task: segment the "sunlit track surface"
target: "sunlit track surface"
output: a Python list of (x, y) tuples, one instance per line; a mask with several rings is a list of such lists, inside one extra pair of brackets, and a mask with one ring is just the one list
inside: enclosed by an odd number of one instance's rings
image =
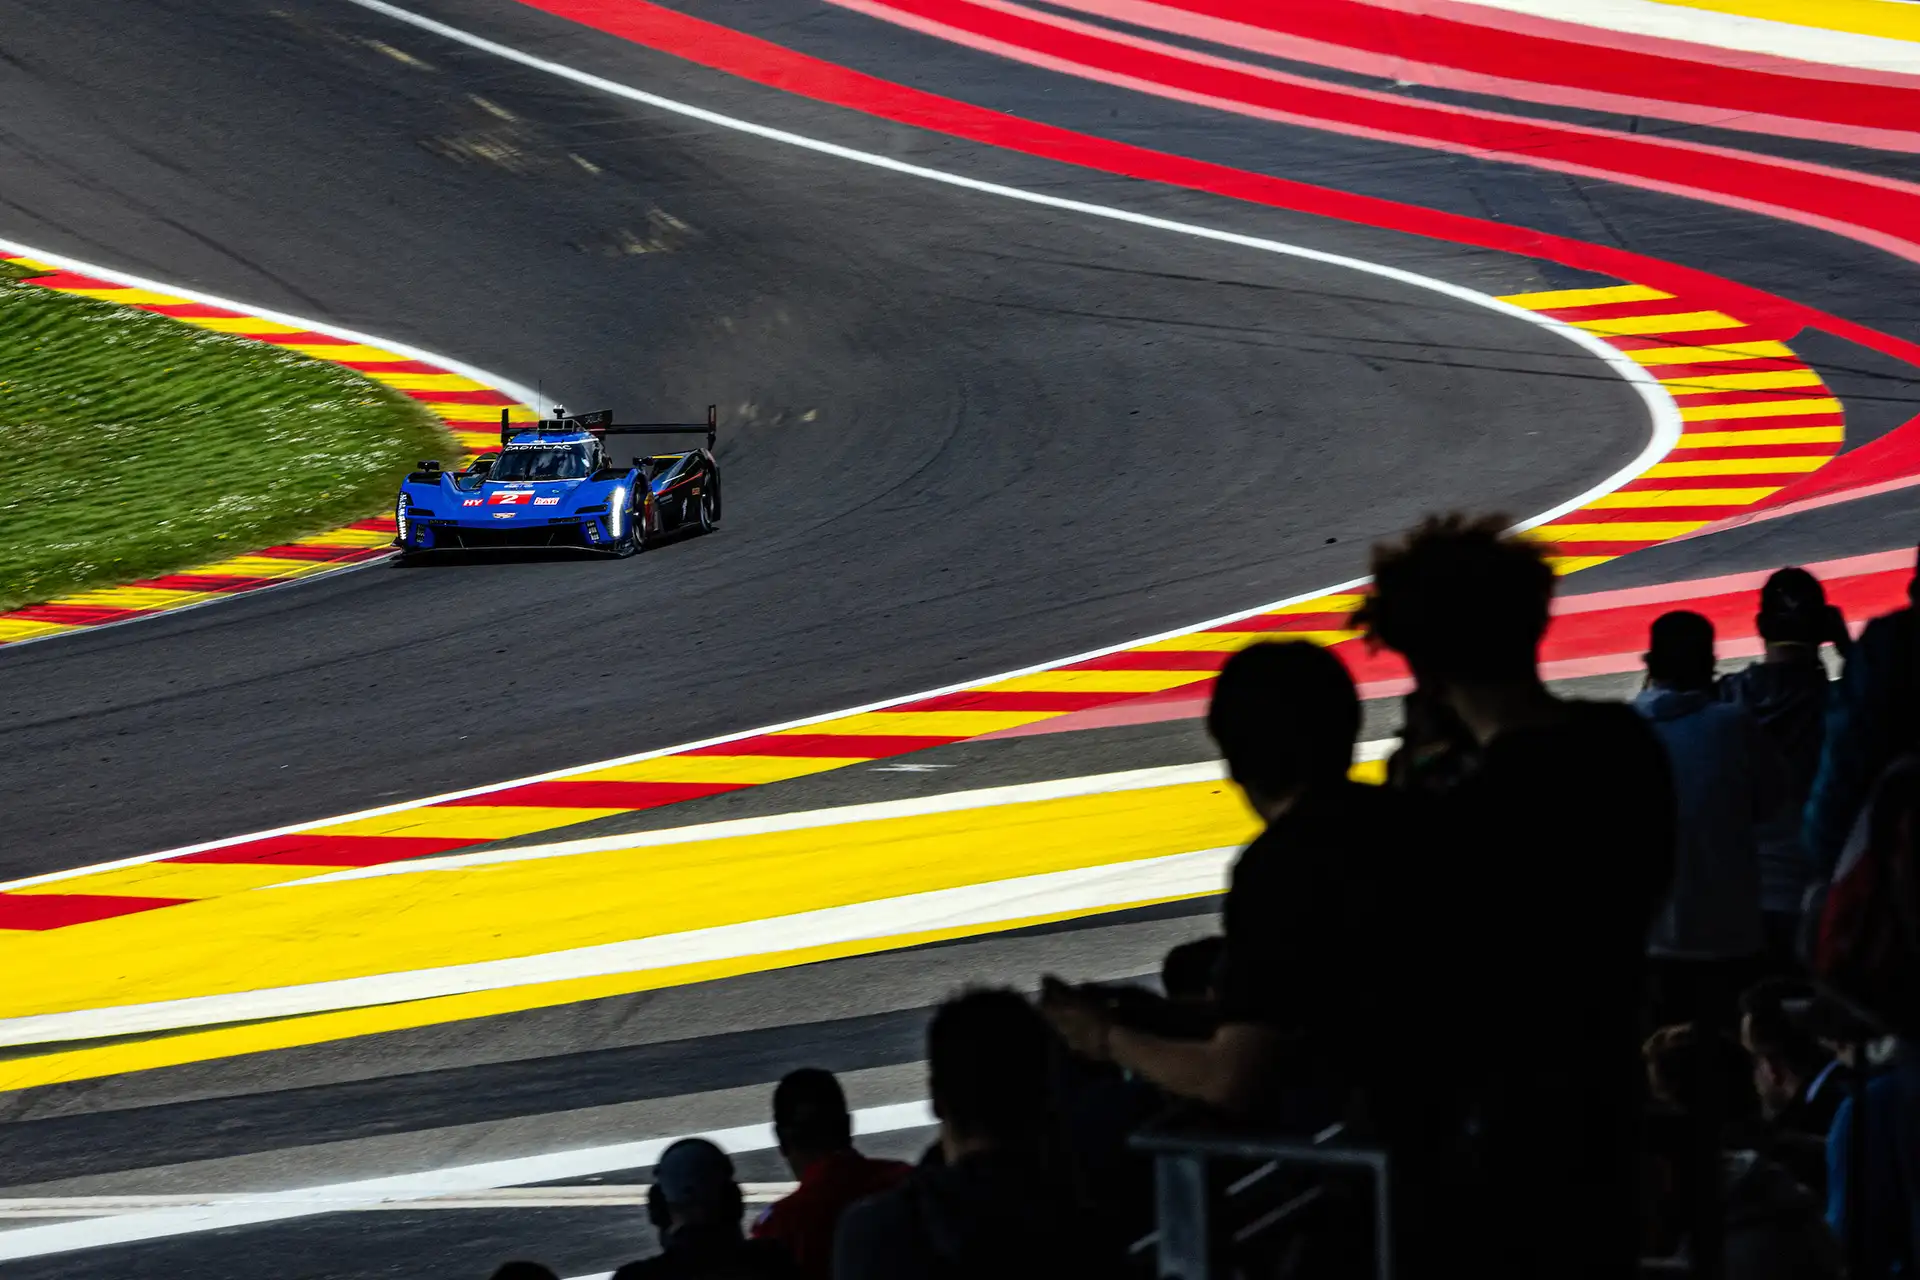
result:
[[(672, 1134), (720, 1132), (754, 1184), (786, 1179), (765, 1131), (768, 1082), (803, 1061), (842, 1071), (877, 1150), (911, 1155), (926, 1138), (919, 1042), (926, 1009), (963, 982), (1141, 976), (1171, 943), (1207, 930), (1226, 857), (1249, 828), (1194, 719), (1220, 654), (1261, 634), (1345, 641), (1346, 591), (1192, 630), (1197, 621), (1354, 578), (1362, 543), (1442, 500), (1552, 514), (1572, 589), (1546, 656), (1571, 690), (1618, 695), (1650, 611), (1686, 599), (1750, 652), (1749, 580), (1784, 555), (1821, 563), (1850, 611), (1884, 608), (1905, 579), (1877, 539), (1900, 494), (1684, 543), (1665, 541), (1783, 496), (1920, 410), (1892, 360), (1800, 329), (1799, 312), (1580, 272), (994, 152), (773, 93), (492, 0), (434, 0), (432, 16), (680, 102), (981, 180), (1410, 268), (1579, 327), (1662, 383), (1673, 430), (1648, 457), (1648, 404), (1587, 350), (1520, 321), (1320, 265), (915, 183), (674, 120), (332, 2), (220, 13), (129, 2), (85, 66), (62, 56), (62, 11), (36, 8), (9, 47), (36, 75), (21, 107), (30, 220), (1, 233), (448, 352), (565, 398), (635, 408), (724, 400), (729, 528), (607, 575), (562, 562), (462, 566), (442, 576), (374, 571), (0, 660), (0, 679), (45, 684), (0, 734), (23, 816), (0, 876), (16, 879), (287, 824), (290, 840), (21, 887), (6, 897), (167, 895), (175, 905), (14, 932), (3, 944), (54, 976), (0, 1012), (7, 1113), (0, 1215), (0, 1249), (8, 1275), (475, 1275), (516, 1254), (586, 1276), (651, 1247), (629, 1190)], [(1287, 156), (1297, 174), (1436, 205), (1521, 187), (1499, 169), (1307, 150)], [(1909, 337), (1901, 315), (1857, 307), (1820, 239), (1788, 270), (1758, 239), (1740, 261), (1699, 238), (1692, 264)], [(408, 807), (414, 798), (829, 713), (919, 688), (954, 693), (454, 804)], [(262, 123), (242, 147), (212, 133), (124, 137), (136, 97)], [(1245, 147), (1262, 134), (1145, 105), (1128, 124), (1150, 146)], [(1358, 655), (1375, 758), (1396, 724), (1397, 669)], [(1146, 635), (1161, 638), (1074, 671), (982, 678)], [(1044, 82), (1012, 64), (968, 83), (1021, 98)], [(869, 41), (861, 50), (934, 68), (925, 47)], [(389, 810), (364, 830), (326, 831), (318, 816)], [(1576, 511), (1567, 500), (1633, 461), (1635, 470)], [(1585, 193), (1598, 222), (1620, 213), (1606, 188)], [(381, 842), (440, 841), (416, 863)], [(729, 10), (778, 19), (784, 0)]]

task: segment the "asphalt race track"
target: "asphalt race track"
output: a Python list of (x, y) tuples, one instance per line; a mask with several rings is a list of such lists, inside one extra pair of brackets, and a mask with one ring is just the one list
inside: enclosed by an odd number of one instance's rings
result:
[[(0, 875), (32, 874), (791, 718), (1046, 659), (1356, 575), (1367, 542), (1445, 501), (1530, 513), (1571, 495), (1635, 454), (1647, 429), (1635, 398), (1582, 351), (1531, 326), (1377, 278), (956, 193), (652, 114), (432, 41), (341, 4), (215, 6), (128, 0), (107, 18), (34, 3), (8, 23), (7, 215), (19, 237), (409, 339), (587, 405), (667, 417), (721, 402), (727, 505), (723, 533), (626, 564), (563, 561), (363, 573), (212, 611), (0, 655), (0, 675), (15, 691), (0, 722), (0, 808), (15, 816)], [(1100, 200), (1112, 182), (993, 156), (1015, 181)], [(632, 71), (656, 91), (714, 98), (717, 78), (637, 59)], [(748, 94), (740, 112), (804, 129), (809, 112), (771, 94)], [(1164, 216), (1208, 217), (1204, 199), (1133, 191)], [(1494, 293), (1544, 286), (1510, 262), (1480, 280)], [(874, 134), (883, 149), (932, 145)], [(367, 47), (403, 49), (431, 71)]]
[[(0, 650), (0, 881), (151, 852), (765, 725), (1038, 663), (1360, 576), (1368, 544), (1444, 507), (1534, 514), (1572, 497), (1639, 454), (1650, 428), (1640, 397), (1584, 349), (1523, 320), (1378, 275), (931, 183), (643, 107), (481, 53), (340, 0), (16, 0), (0, 23), (0, 235), (130, 272), (402, 340), (620, 417), (693, 417), (719, 403), (726, 504), (721, 530), (617, 562), (549, 556), (366, 568), (167, 617)], [(918, 1102), (924, 1012), (961, 983), (1133, 977), (1212, 923), (1202, 899), (625, 995), (0, 1094), (0, 1196), (208, 1194), (303, 1187), (763, 1121), (769, 1081), (805, 1062), (844, 1072), (856, 1107)], [(421, 11), (557, 61), (697, 106), (956, 174), (1385, 263), (1494, 295), (1606, 284), (1562, 267), (1031, 159), (782, 94), (499, 0), (431, 0)], [(1280, 137), (1304, 179), (1482, 215), (1670, 235), (1640, 249), (1732, 275), (1745, 246), (1769, 288), (1799, 272), (1821, 305), (1913, 334), (1910, 300), (1865, 301), (1860, 246), (1745, 214), (1514, 169), (1269, 126), (1152, 99), (1128, 118), (1131, 141), (1243, 162)], [(5, 1263), (7, 1277), (480, 1276), (509, 1255), (542, 1256), (567, 1277), (603, 1270), (649, 1246), (641, 1210), (571, 1207), (323, 1214)], [(1211, 755), (1197, 722), (1175, 720), (934, 748), (905, 765), (841, 770), (613, 820), (596, 834), (1198, 761)], [(914, 67), (1090, 129), (1119, 93), (971, 54), (941, 53), (801, 0), (755, 0), (738, 24), (889, 75)], [(1591, 575), (1608, 588), (1879, 549), (1910, 538), (1912, 501), (1899, 495), (1617, 560)], [(1871, 358), (1835, 340), (1806, 357), (1885, 430), (1920, 404)], [(897, 1124), (868, 1145), (910, 1155), (927, 1131)], [(537, 1181), (644, 1182), (643, 1164)], [(739, 1160), (748, 1182), (788, 1176), (765, 1150)], [(1390, 735), (1396, 710), (1372, 703), (1364, 738)], [(1576, 686), (1611, 697), (1627, 685), (1608, 676)]]

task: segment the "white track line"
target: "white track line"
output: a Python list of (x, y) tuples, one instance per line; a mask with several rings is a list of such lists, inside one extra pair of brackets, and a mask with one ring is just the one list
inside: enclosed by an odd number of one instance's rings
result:
[(51, 1044), (192, 1029), (262, 1019), (281, 1018), (762, 955), (843, 943), (882, 942), (906, 935), (953, 929), (989, 929), (1049, 915), (1097, 913), (1143, 903), (1223, 892), (1236, 847), (1223, 847), (978, 883), (717, 926), (532, 955), (221, 994), (0, 1019), (0, 1047)]
[[(1597, 336), (1469, 288), (1399, 268), (1283, 242), (978, 180), (766, 126), (654, 94), (536, 56), (378, 0), (348, 0), (361, 7), (472, 48), (612, 96), (730, 130), (901, 175), (1038, 206), (1345, 268), (1438, 293), (1551, 331), (1597, 357), (1635, 390), (1649, 414), (1651, 429), (1647, 444), (1635, 459), (1585, 491), (1515, 526), (1519, 531), (1544, 524), (1623, 486), (1667, 454), (1681, 435), (1681, 422), (1675, 401), (1649, 372)], [(1364, 584), (1362, 577), (1169, 630), (1002, 673), (762, 727), (337, 816), (0, 883), (0, 891), (28, 887), (328, 825), (391, 814), (438, 803), (632, 763), (890, 707), (1098, 657), (1231, 622)]]
[[(163, 1208), (68, 1223), (0, 1231), (0, 1262), (307, 1217), (329, 1212), (371, 1209), (381, 1204), (573, 1178), (653, 1166), (666, 1148), (684, 1136), (704, 1136), (730, 1153), (769, 1150), (776, 1145), (770, 1124), (755, 1124), (692, 1135), (676, 1135), (467, 1165), (420, 1173), (398, 1175), (240, 1197), (193, 1208)], [(894, 1132), (933, 1125), (936, 1121), (924, 1101), (861, 1108), (853, 1112), (856, 1134)]]

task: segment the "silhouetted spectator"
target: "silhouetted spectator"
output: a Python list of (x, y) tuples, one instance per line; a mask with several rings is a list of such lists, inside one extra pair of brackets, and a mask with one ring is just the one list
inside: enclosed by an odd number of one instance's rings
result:
[(1901, 1117), (1906, 1108), (1902, 1076), (1893, 1071), (1877, 1071), (1867, 1079), (1864, 1132), (1863, 1185), (1856, 1195), (1852, 1189), (1855, 1098), (1844, 1096), (1827, 1140), (1827, 1223), (1838, 1238), (1848, 1241), (1850, 1207), (1860, 1212), (1862, 1275), (1870, 1280), (1913, 1275), (1914, 1247), (1911, 1207), (1913, 1192), (1902, 1160)]
[[(1819, 1198), (1769, 1155), (1755, 1130), (1758, 1113), (1747, 1054), (1728, 1037), (1683, 1025), (1661, 1028), (1644, 1046), (1649, 1082), (1654, 1098), (1690, 1115), (1707, 1108), (1726, 1119), (1719, 1151), (1719, 1189), (1724, 1217), (1724, 1275), (1727, 1280), (1827, 1280), (1841, 1274), (1841, 1251), (1824, 1218)], [(1697, 1241), (1686, 1240), (1681, 1252), (1698, 1256)], [(1685, 1179), (1675, 1180), (1676, 1195), (1685, 1196)]]
[(560, 1280), (554, 1271), (540, 1263), (523, 1260), (515, 1260), (502, 1264), (492, 1274), (489, 1280)]
[(1754, 1083), (1766, 1118), (1777, 1128), (1806, 1134), (1824, 1140), (1832, 1125), (1833, 1116), (1847, 1092), (1846, 1070), (1832, 1052), (1802, 1026), (1788, 1011), (1788, 1003), (1803, 1004), (1814, 999), (1811, 987), (1775, 978), (1755, 984), (1740, 996), (1740, 1040), (1753, 1059)]
[(900, 1186), (860, 1201), (845, 1212), (836, 1235), (833, 1273), (837, 1280), (897, 1280), (924, 1277), (980, 1277), (984, 1280), (1033, 1280), (1103, 1276), (1111, 1267), (1091, 1227), (1047, 1158), (1052, 1111), (1049, 1080), (1052, 1040), (1044, 1021), (1025, 999), (1012, 991), (978, 990), (950, 1000), (937, 1011), (928, 1030), (929, 1085), (933, 1109), (940, 1121), (939, 1160), (926, 1162)]
[(800, 1183), (795, 1191), (769, 1208), (752, 1230), (754, 1237), (774, 1241), (786, 1248), (803, 1276), (824, 1280), (832, 1275), (833, 1239), (841, 1215), (854, 1201), (900, 1184), (912, 1170), (902, 1162), (868, 1158), (854, 1149), (851, 1118), (844, 1094), (833, 1073), (817, 1068), (805, 1068), (790, 1073), (777, 1084), (773, 1097), (774, 1130), (780, 1153)]
[[(1827, 1137), (1827, 1219), (1848, 1249), (1857, 1249), (1860, 1275), (1866, 1280), (1913, 1275), (1915, 1255), (1914, 1187), (1909, 1115), (1914, 1103), (1910, 1074), (1866, 1061), (1866, 1049), (1880, 1040), (1881, 1030), (1841, 1001), (1823, 994), (1809, 1002), (1797, 1015), (1805, 1030), (1833, 1051), (1847, 1079)], [(1854, 1110), (1865, 1093), (1862, 1123), (1856, 1127)], [(1859, 1235), (1854, 1237), (1850, 1216), (1859, 1212)], [(1863, 1138), (1859, 1159), (1855, 1161), (1855, 1137)]]
[(1718, 1030), (1731, 1025), (1736, 994), (1756, 975), (1764, 945), (1758, 844), (1759, 824), (1781, 810), (1785, 780), (1778, 754), (1746, 711), (1714, 699), (1714, 635), (1711, 623), (1698, 613), (1675, 610), (1654, 621), (1646, 661), (1647, 687), (1634, 702), (1666, 747), (1679, 805), (1674, 881), (1648, 941), (1655, 962), (1656, 1022), (1674, 1022), (1705, 1018)]
[(773, 1242), (747, 1239), (743, 1229), (743, 1199), (728, 1156), (706, 1139), (692, 1138), (675, 1142), (659, 1157), (648, 1202), (648, 1216), (661, 1236), (662, 1254), (626, 1264), (614, 1273), (614, 1280), (796, 1280), (794, 1264), (783, 1248)]
[(1220, 972), (1226, 940), (1218, 934), (1180, 944), (1170, 949), (1163, 961), (1161, 971), (1162, 989), (1168, 1000), (1189, 1005), (1209, 1005), (1218, 1000)]
[(1798, 971), (1797, 939), (1804, 893), (1816, 876), (1813, 861), (1802, 839), (1800, 821), (1822, 753), (1830, 682), (1819, 652), (1823, 643), (1832, 643), (1844, 654), (1850, 642), (1843, 616), (1827, 602), (1821, 582), (1804, 569), (1791, 567), (1774, 572), (1762, 588), (1756, 624), (1765, 645), (1763, 660), (1721, 678), (1715, 687), (1719, 699), (1739, 706), (1755, 718), (1779, 755), (1784, 770), (1783, 807), (1763, 824), (1758, 835), (1762, 906), (1768, 964), (1777, 973)]
[[(1426, 1066), (1437, 1081), (1448, 1074), (1467, 1117), (1461, 1133), (1471, 1158), (1438, 1182), (1453, 1198), (1437, 1221), (1454, 1234), (1435, 1266), (1471, 1258), (1477, 1276), (1634, 1276), (1637, 1264), (1640, 1079), (1638, 1048), (1648, 929), (1671, 880), (1675, 801), (1664, 753), (1646, 723), (1627, 706), (1560, 700), (1541, 685), (1535, 655), (1547, 624), (1554, 577), (1542, 546), (1502, 532), (1503, 520), (1456, 517), (1430, 520), (1402, 544), (1375, 549), (1373, 592), (1355, 618), (1373, 640), (1405, 656), (1427, 712), (1408, 721), (1440, 736), (1404, 744), (1408, 755), (1437, 756), (1430, 770), (1455, 779), (1415, 845), (1428, 929), (1409, 945), (1408, 980), (1427, 983), (1429, 1023), (1411, 1026), (1408, 1042), (1449, 1046)], [(1463, 738), (1476, 758), (1457, 770), (1443, 767)]]
[(1114, 1061), (1176, 1095), (1234, 1111), (1316, 1128), (1344, 1116), (1347, 1091), (1393, 1069), (1391, 1038), (1404, 1032), (1390, 1009), (1405, 983), (1397, 948), (1404, 936), (1390, 904), (1405, 882), (1394, 866), (1412, 852), (1404, 805), (1393, 794), (1348, 780), (1360, 712), (1353, 683), (1340, 659), (1308, 641), (1255, 644), (1235, 654), (1220, 671), (1207, 723), (1225, 758), (1229, 774), (1268, 826), (1237, 860), (1223, 911), (1224, 949), (1218, 971), (1218, 1028), (1206, 1039), (1177, 1038), (1130, 1025), (1095, 993), (1049, 982), (1042, 1006), (1072, 1049), (1091, 1058)]
[[(1804, 840), (1822, 878), (1830, 875), (1876, 780), (1894, 758), (1920, 744), (1920, 635), (1916, 635), (1915, 610), (1912, 606), (1870, 621), (1849, 654), (1843, 676), (1830, 701), (1823, 752), (1805, 811)], [(1920, 597), (1919, 574), (1909, 586), (1910, 601)]]

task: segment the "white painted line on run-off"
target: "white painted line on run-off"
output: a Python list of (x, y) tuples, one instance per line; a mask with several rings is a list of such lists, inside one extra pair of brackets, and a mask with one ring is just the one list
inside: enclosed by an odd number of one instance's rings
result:
[[(0, 1261), (17, 1260), (111, 1245), (122, 1245), (203, 1232), (265, 1224), (335, 1212), (369, 1209), (384, 1204), (652, 1167), (665, 1149), (683, 1137), (703, 1136), (731, 1154), (767, 1150), (777, 1146), (770, 1124), (753, 1124), (695, 1134), (669, 1136), (304, 1188), (231, 1197), (189, 1207), (169, 1207), (42, 1226), (0, 1231)], [(936, 1122), (926, 1102), (915, 1101), (856, 1109), (853, 1114), (856, 1135), (889, 1132), (932, 1126)]]

